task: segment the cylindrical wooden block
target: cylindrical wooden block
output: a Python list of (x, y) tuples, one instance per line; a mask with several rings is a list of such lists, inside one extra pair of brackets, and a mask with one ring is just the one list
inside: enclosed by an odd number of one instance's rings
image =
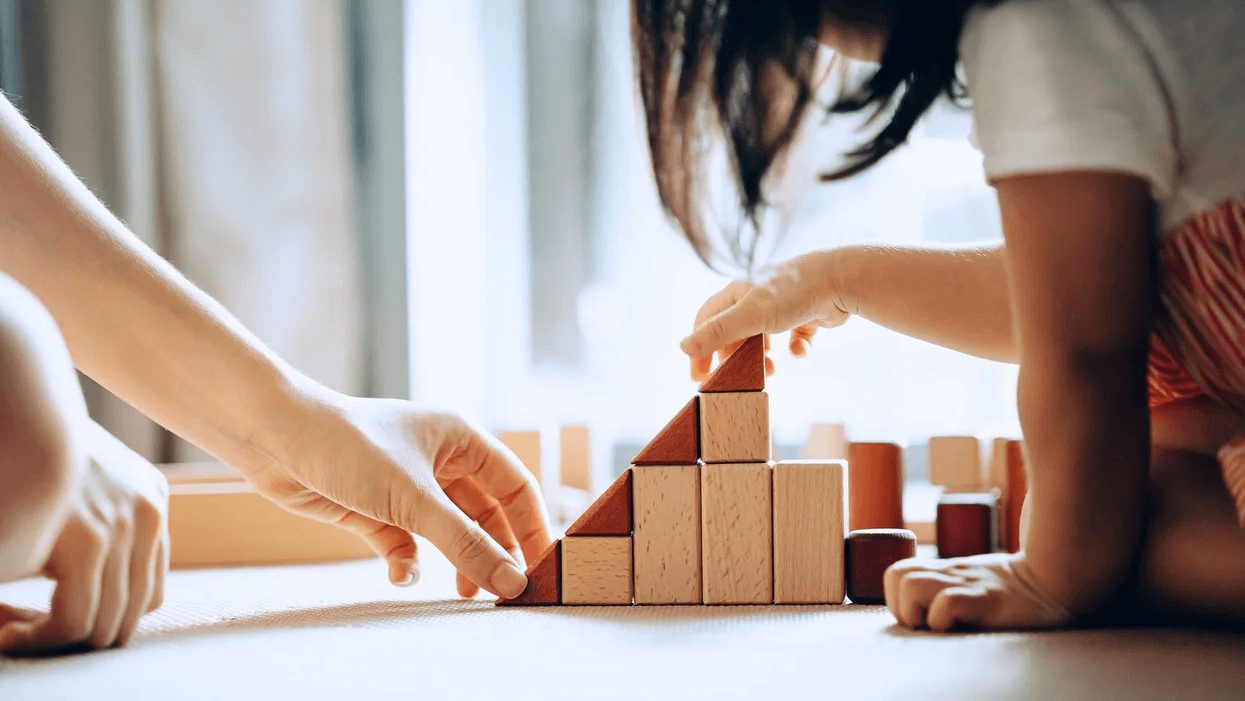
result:
[(1018, 440), (1010, 440), (1007, 445), (1007, 478), (1006, 499), (1004, 511), (1004, 537), (1006, 541), (1006, 551), (1014, 553), (1021, 549), (1020, 526), (1021, 513), (1027, 492), (1027, 483), (1023, 452), (1023, 443)]
[(884, 604), (884, 575), (887, 568), (896, 562), (916, 555), (917, 540), (915, 534), (905, 529), (866, 529), (853, 531), (847, 535), (845, 551), (846, 591), (851, 602), (857, 604)]
[(936, 525), (938, 554), (940, 558), (961, 557), (994, 552), (997, 546), (997, 537), (995, 528), (997, 499), (993, 493), (957, 493), (944, 494), (938, 505)]
[(898, 445), (891, 443), (861, 443), (851, 442), (848, 449), (849, 531), (886, 528), (903, 529), (902, 490), (903, 481), (902, 452)]

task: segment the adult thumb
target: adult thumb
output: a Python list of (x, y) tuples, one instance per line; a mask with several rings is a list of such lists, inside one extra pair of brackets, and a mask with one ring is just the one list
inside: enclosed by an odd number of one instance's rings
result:
[(527, 579), (513, 558), (503, 549), (478, 525), (472, 521), (446, 497), (431, 500), (420, 533), (442, 552), (456, 569), (476, 585), (497, 596), (511, 599), (519, 596), (526, 587)]

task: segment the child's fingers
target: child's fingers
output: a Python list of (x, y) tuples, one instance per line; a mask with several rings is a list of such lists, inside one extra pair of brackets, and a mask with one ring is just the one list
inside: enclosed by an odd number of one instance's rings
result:
[(791, 330), (789, 338), (789, 350), (792, 355), (796, 357), (804, 357), (806, 354), (818, 327), (811, 324), (807, 324), (797, 327)]
[(946, 632), (952, 630), (955, 626), (974, 628), (990, 618), (990, 611), (993, 602), (985, 590), (979, 587), (949, 586), (935, 594), (928, 608), (927, 624), (931, 631)]

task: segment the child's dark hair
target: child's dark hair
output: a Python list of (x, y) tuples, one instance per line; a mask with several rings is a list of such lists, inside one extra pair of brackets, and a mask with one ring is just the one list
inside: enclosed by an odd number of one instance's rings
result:
[[(749, 268), (753, 261), (763, 202), (762, 180), (778, 156), (789, 146), (811, 101), (818, 81), (817, 53), (823, 24), (830, 22), (853, 31), (885, 36), (885, 47), (878, 70), (856, 90), (839, 96), (828, 112), (847, 113), (873, 107), (875, 116), (893, 105), (890, 121), (868, 141), (845, 154), (847, 161), (840, 169), (822, 176), (823, 181), (843, 179), (865, 170), (906, 141), (913, 126), (942, 93), (955, 100), (964, 94), (956, 74), (959, 38), (967, 12), (976, 4), (996, 4), (1001, 0), (632, 0), (632, 35), (652, 165), (662, 206), (677, 222), (699, 256), (711, 265), (712, 246), (701, 223), (695, 191), (703, 149), (703, 137), (714, 116), (723, 133), (739, 190), (745, 225), (727, 241), (733, 261)], [(744, 241), (746, 229), (751, 231), (751, 241)]]

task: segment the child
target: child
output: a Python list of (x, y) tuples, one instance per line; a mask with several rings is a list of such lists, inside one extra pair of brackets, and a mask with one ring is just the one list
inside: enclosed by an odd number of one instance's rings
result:
[[(724, 355), (750, 334), (791, 331), (790, 352), (801, 356), (817, 328), (838, 326), (853, 314), (939, 345), (1020, 366), (1017, 397), (1030, 475), (1021, 553), (896, 563), (886, 574), (886, 603), (903, 626), (934, 628), (1064, 628), (1112, 611), (1229, 623), (1245, 619), (1245, 310), (1245, 35), (1245, 8), (1227, 0), (993, 0), (852, 0), (733, 2), (633, 0), (633, 36), (653, 166), (662, 203), (706, 262), (713, 249), (698, 215), (697, 169), (707, 123), (721, 127), (753, 232), (763, 200), (763, 180), (792, 140), (817, 88), (819, 47), (880, 65), (863, 87), (839, 98), (829, 111), (890, 110), (890, 120), (829, 179), (848, 177), (874, 164), (901, 143), (937, 97), (958, 93), (957, 68), (961, 66), (987, 175), (997, 192), (1005, 243), (969, 252), (857, 245), (813, 252), (732, 284), (705, 303), (683, 348), (692, 358), (694, 377), (706, 374), (714, 352)], [(740, 263), (751, 263), (748, 238), (728, 242)]]

